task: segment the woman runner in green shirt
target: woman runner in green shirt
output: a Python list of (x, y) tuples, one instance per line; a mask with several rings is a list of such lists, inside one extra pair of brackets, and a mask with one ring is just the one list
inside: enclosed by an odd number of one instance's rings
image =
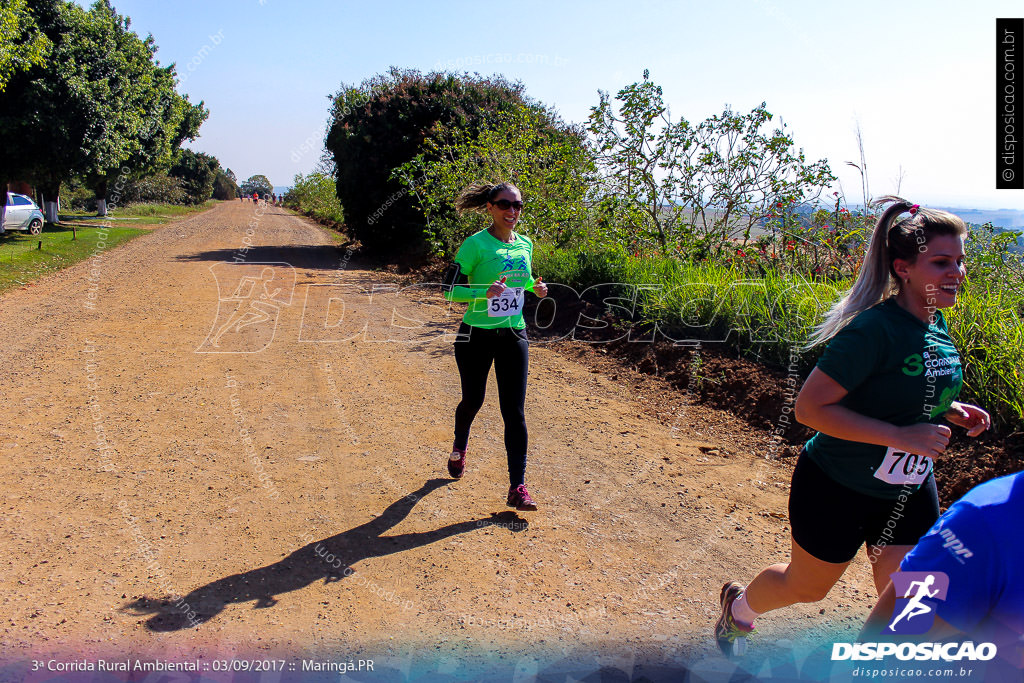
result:
[(455, 478), (463, 477), (470, 426), (484, 400), (487, 379), (492, 362), (495, 368), (500, 408), (505, 428), (504, 438), (510, 483), (506, 505), (525, 511), (538, 509), (525, 484), (527, 433), (525, 418), (525, 399), (528, 365), (528, 340), (522, 313), (525, 291), (531, 291), (540, 298), (547, 295), (547, 287), (540, 279), (532, 276), (532, 240), (514, 231), (523, 207), (521, 192), (508, 182), (494, 185), (477, 183), (465, 189), (456, 201), (458, 211), (483, 209), (490, 215), (491, 225), (467, 238), (461, 246), (445, 279), (448, 289), (445, 295), (449, 300), (469, 303), (455, 343), (455, 356), (461, 379), (462, 399), (455, 411), (455, 439), (447, 464), (449, 474)]
[(795, 418), (818, 432), (807, 444), (794, 469), (789, 502), (792, 543), (790, 562), (766, 567), (746, 587), (732, 580), (723, 586), (719, 596), (722, 609), (714, 634), (725, 655), (741, 655), (755, 618), (765, 612), (800, 602), (816, 602), (824, 598), (865, 543), (877, 590), (881, 595), (900, 562), (938, 518), (939, 508), (931, 462), (947, 447), (951, 431), (941, 420), (966, 428), (975, 437), (990, 426), (990, 416), (980, 408), (955, 401), (962, 384), (962, 367), (940, 309), (953, 307), (964, 276), (965, 223), (947, 212), (923, 209), (894, 197), (887, 197), (855, 284), (833, 308), (816, 331), (809, 346), (830, 342), (799, 393), (794, 409)]

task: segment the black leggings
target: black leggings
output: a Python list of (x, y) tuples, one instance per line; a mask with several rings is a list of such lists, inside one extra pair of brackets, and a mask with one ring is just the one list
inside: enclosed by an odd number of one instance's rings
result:
[(484, 402), (487, 379), (492, 362), (495, 368), (500, 410), (504, 423), (504, 438), (507, 455), (510, 484), (514, 487), (524, 483), (527, 448), (527, 432), (524, 409), (528, 367), (528, 339), (525, 330), (476, 328), (463, 323), (459, 329), (459, 338), (454, 344), (455, 356), (461, 379), (462, 399), (455, 411), (455, 449), (466, 450), (471, 423)]

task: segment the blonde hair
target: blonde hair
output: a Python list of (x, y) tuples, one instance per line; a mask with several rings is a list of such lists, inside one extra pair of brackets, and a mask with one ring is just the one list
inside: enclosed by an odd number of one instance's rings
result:
[[(830, 339), (860, 313), (899, 292), (899, 281), (893, 269), (894, 259), (902, 259), (913, 264), (933, 237), (948, 235), (966, 237), (967, 229), (962, 219), (945, 211), (920, 208), (896, 196), (884, 196), (875, 205), (889, 205), (878, 218), (860, 271), (853, 285), (831, 309), (814, 331), (805, 348), (809, 349)], [(910, 217), (896, 222), (897, 217), (904, 212), (912, 212)]]

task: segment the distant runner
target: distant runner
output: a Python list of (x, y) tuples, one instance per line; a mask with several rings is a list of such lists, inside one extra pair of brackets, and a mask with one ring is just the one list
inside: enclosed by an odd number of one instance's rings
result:
[(833, 307), (811, 339), (810, 346), (830, 342), (800, 391), (793, 411), (800, 422), (819, 431), (808, 441), (793, 473), (789, 503), (792, 538), (791, 561), (763, 569), (746, 588), (735, 580), (725, 583), (720, 594), (721, 613), (714, 631), (719, 646), (726, 655), (741, 655), (756, 616), (797, 602), (815, 602), (824, 598), (866, 542), (877, 591), (882, 593), (903, 557), (938, 518), (938, 499), (932, 468), (933, 460), (946, 449), (952, 431), (941, 420), (966, 428), (972, 437), (990, 427), (990, 416), (980, 408), (955, 401), (962, 386), (962, 366), (940, 309), (953, 307), (964, 276), (964, 242), (967, 228), (961, 219), (946, 212), (919, 208), (895, 197), (887, 197), (888, 207), (877, 221), (864, 263), (851, 290)]
[(491, 225), (467, 238), (460, 248), (445, 278), (448, 289), (445, 295), (449, 300), (469, 303), (454, 346), (463, 397), (455, 412), (455, 439), (446, 465), (452, 478), (463, 477), (470, 427), (484, 400), (488, 373), (494, 363), (500, 409), (505, 429), (504, 439), (510, 483), (506, 504), (522, 511), (536, 510), (537, 506), (526, 488), (527, 429), (525, 419), (525, 400), (528, 366), (528, 340), (522, 313), (525, 291), (531, 291), (538, 297), (547, 296), (547, 286), (532, 274), (533, 243), (527, 236), (513, 231), (521, 215), (523, 204), (520, 192), (512, 183), (474, 184), (465, 189), (455, 202), (459, 212), (482, 209), (490, 215)]

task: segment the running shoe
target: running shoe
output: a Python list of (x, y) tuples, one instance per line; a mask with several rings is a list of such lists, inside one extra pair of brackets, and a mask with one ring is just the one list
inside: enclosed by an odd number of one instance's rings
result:
[(453, 449), (452, 453), (447, 462), (448, 471), (451, 477), (458, 479), (462, 477), (464, 472), (465, 466), (466, 451), (464, 450)]
[(528, 492), (525, 484), (510, 487), (506, 505), (513, 507), (520, 511), (533, 511), (537, 510), (537, 505)]
[(743, 594), (745, 587), (738, 582), (730, 581), (723, 585), (720, 595), (720, 600), (722, 611), (715, 628), (715, 635), (718, 646), (727, 657), (741, 656), (745, 654), (746, 646), (746, 637), (755, 630), (751, 627), (746, 627), (739, 624), (735, 621), (731, 613), (732, 604)]

